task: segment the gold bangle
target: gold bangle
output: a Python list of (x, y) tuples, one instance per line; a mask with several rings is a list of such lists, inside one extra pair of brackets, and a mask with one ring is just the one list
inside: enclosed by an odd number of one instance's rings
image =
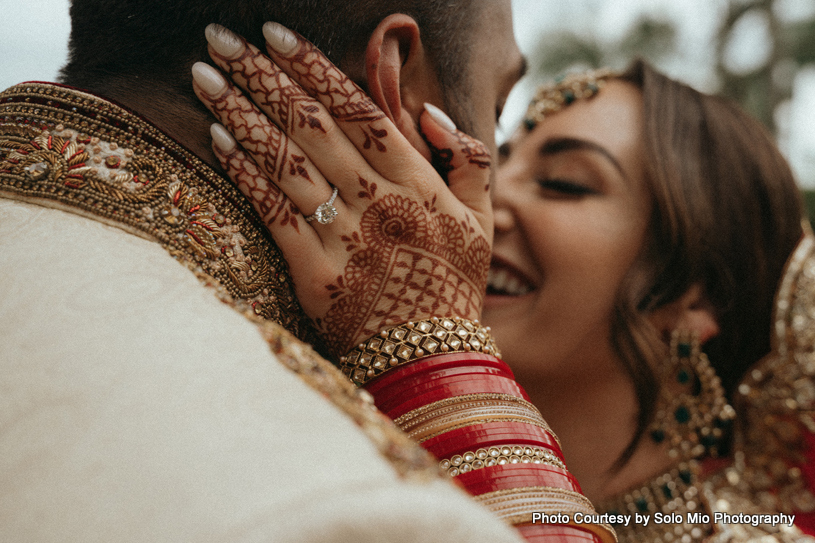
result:
[(423, 406), (398, 417), (394, 422), (413, 439), (421, 443), (449, 431), (475, 424), (490, 422), (519, 422), (538, 426), (549, 434), (560, 444), (558, 440), (535, 406), (523, 399), (508, 394), (492, 393), (479, 393), (452, 397)]
[(498, 465), (529, 463), (551, 465), (567, 471), (566, 466), (557, 456), (547, 449), (525, 445), (505, 445), (479, 449), (474, 452), (470, 451), (440, 461), (439, 465), (442, 470), (452, 477), (475, 470)]
[(570, 521), (566, 524), (590, 531), (596, 535), (605, 543), (617, 543), (616, 533), (610, 525), (604, 523), (590, 524), (575, 524), (573, 518), (575, 513), (581, 513), (585, 515), (598, 515), (589, 500), (581, 494), (569, 490), (551, 487), (522, 487), (492, 492), (474, 496), (475, 500), (487, 507), (500, 518), (511, 525), (515, 526), (533, 523), (533, 513), (564, 513), (569, 515)]
[(339, 368), (354, 382), (360, 386), (394, 367), (435, 354), (462, 352), (475, 352), (500, 357), (492, 338), (488, 327), (482, 327), (478, 321), (471, 321), (457, 317), (447, 318), (434, 318), (408, 323), (384, 330), (377, 335), (360, 344), (346, 355), (340, 358)]
[(491, 416), (493, 417), (479, 418), (475, 417), (466, 419), (459, 423), (449, 426), (445, 426), (432, 433), (413, 438), (416, 441), (421, 444), (428, 440), (432, 439), (448, 432), (475, 425), (502, 422), (520, 423), (538, 427), (546, 432), (551, 434), (551, 430), (545, 422), (542, 424), (538, 422), (531, 421), (525, 417), (499, 416)]

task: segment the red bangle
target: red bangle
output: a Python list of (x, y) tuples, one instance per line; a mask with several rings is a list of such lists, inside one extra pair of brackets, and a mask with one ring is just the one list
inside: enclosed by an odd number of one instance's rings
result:
[(500, 378), (493, 376), (452, 376), (398, 390), (388, 391), (375, 396), (375, 403), (380, 410), (392, 418), (396, 418), (421, 407), (444, 399), (472, 394), (491, 393), (506, 394), (522, 398), (528, 401), (528, 398), (518, 384), (508, 379)]
[(514, 380), (514, 375), (508, 365), (497, 357), (480, 353), (455, 353), (451, 354), (439, 354), (428, 356), (410, 363), (393, 369), (373, 379), (363, 386), (375, 396), (381, 388), (396, 385), (403, 379), (418, 373), (423, 373), (431, 369), (443, 369), (453, 367), (476, 366), (491, 367), (499, 371), (507, 377)]
[(423, 385), (445, 382), (463, 377), (467, 377), (471, 379), (486, 379), (516, 383), (493, 368), (486, 368), (482, 366), (465, 366), (457, 368), (435, 368), (423, 373), (406, 376), (398, 382), (386, 387), (381, 387), (375, 391), (367, 390), (376, 395), (385, 395), (410, 389)]
[(486, 355), (477, 355), (488, 359), (461, 359), (463, 355), (436, 355), (392, 370), (373, 380), (365, 385), (366, 390), (375, 396), (381, 395), (387, 391), (400, 390), (415, 383), (429, 382), (444, 376), (460, 373), (473, 373), (498, 376), (515, 382), (512, 374), (502, 361)]
[(540, 464), (506, 464), (481, 469), (460, 474), (456, 477), (471, 494), (476, 496), (495, 491), (526, 487), (546, 487), (557, 488), (582, 493), (578, 482), (569, 472), (556, 467)]
[(422, 443), (423, 447), (433, 454), (438, 458), (448, 458), (472, 450), (510, 444), (517, 445), (526, 445), (550, 449), (559, 458), (563, 461), (563, 455), (560, 447), (554, 437), (538, 426), (514, 422), (490, 422), (453, 430), (427, 440)]

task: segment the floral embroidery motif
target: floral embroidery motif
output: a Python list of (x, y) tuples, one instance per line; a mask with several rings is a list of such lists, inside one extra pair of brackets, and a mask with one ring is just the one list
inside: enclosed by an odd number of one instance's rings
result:
[[(39, 181), (48, 176), (56, 182), (71, 188), (80, 188), (85, 182), (85, 175), (92, 169), (85, 163), (89, 159), (89, 155), (85, 150), (84, 146), (78, 145), (69, 139), (51, 136), (49, 132), (44, 131), (41, 135), (20, 147), (12, 150), (6, 158), (6, 166), (5, 171), (19, 175), (25, 175), (35, 182)], [(6, 142), (0, 141), (0, 145)]]
[(171, 254), (189, 266), (213, 277), (233, 298), (247, 302), (258, 316), (278, 322), (300, 337), (313, 341), (317, 337), (295, 298), (284, 260), (249, 204), (231, 183), (146, 121), (110, 103), (78, 91), (42, 84), (28, 84), (10, 88), (0, 95), (0, 195), (66, 209), (114, 225), (162, 244)]

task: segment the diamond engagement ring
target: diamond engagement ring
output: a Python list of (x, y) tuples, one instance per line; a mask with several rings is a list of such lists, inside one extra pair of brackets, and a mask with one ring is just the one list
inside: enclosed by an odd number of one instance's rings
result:
[(338, 213), (333, 204), (338, 194), (338, 189), (335, 187), (329, 200), (325, 203), (320, 205), (315, 212), (316, 213), (304, 218), (308, 223), (316, 219), (320, 224), (329, 224), (334, 221)]

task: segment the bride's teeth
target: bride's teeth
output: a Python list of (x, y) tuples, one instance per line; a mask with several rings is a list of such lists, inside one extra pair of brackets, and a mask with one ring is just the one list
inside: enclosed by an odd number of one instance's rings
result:
[(531, 287), (505, 269), (490, 269), (488, 277), (488, 284), (492, 290), (508, 295), (522, 295), (527, 293), (532, 290)]

